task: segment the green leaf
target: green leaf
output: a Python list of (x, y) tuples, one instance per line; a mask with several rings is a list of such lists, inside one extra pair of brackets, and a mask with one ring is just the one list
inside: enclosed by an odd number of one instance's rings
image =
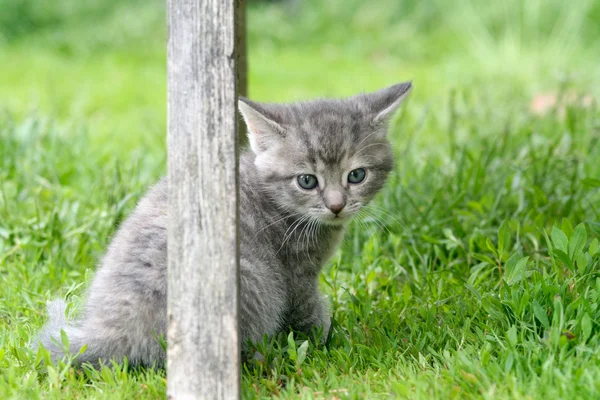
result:
[(9, 239), (10, 235), (10, 231), (4, 228), (0, 227), (0, 238)]
[[(87, 349), (88, 345), (86, 344), (84, 344), (80, 349), (76, 356), (78, 356), (84, 353)], [(165, 351), (166, 349), (166, 341), (164, 338), (162, 339), (165, 344)]]
[(585, 341), (590, 337), (592, 329), (592, 322), (590, 316), (586, 313), (585, 313), (581, 321), (582, 337), (583, 341)]
[(512, 352), (510, 352), (506, 358), (504, 368), (505, 368), (505, 372), (509, 372), (512, 368), (514, 364), (514, 353)]
[(477, 300), (481, 301), (482, 296), (476, 288), (468, 284), (465, 284), (465, 287), (475, 296)]
[(68, 337), (66, 333), (62, 328), (60, 332), (61, 336), (61, 342), (64, 347), (65, 351), (69, 349), (69, 341)]
[(59, 384), (59, 376), (58, 372), (53, 366), (49, 365), (47, 368), (47, 380), (51, 387), (55, 385)]
[(561, 229), (565, 234), (567, 237), (571, 237), (571, 236), (573, 232), (573, 228), (571, 223), (567, 218), (563, 218), (561, 224)]
[(510, 232), (507, 221), (503, 221), (499, 228), (498, 235), (498, 253), (501, 257), (504, 252), (505, 248), (509, 246), (510, 238)]
[(453, 231), (449, 228), (443, 228), (443, 230), (442, 230), (447, 239), (451, 242), (459, 246), (463, 245), (462, 244), (460, 240), (454, 235)]
[(487, 263), (491, 265), (496, 265), (496, 263), (488, 256), (483, 254), (475, 253), (474, 252), (473, 257), (476, 259), (483, 262)]
[(510, 329), (507, 332), (507, 338), (511, 346), (515, 347), (517, 343), (518, 340), (517, 335), (517, 330), (515, 325), (512, 325)]
[(591, 221), (587, 221), (588, 228), (590, 228), (592, 232), (596, 233), (594, 234), (600, 235), (600, 222)]
[(309, 344), (308, 340), (305, 340), (298, 349), (297, 354), (297, 366), (301, 366), (306, 357), (307, 352)]
[(536, 318), (538, 319), (545, 329), (549, 329), (550, 325), (546, 310), (536, 301), (538, 300), (534, 300), (533, 305), (533, 311)]
[(549, 250), (549, 253), (552, 264), (553, 269), (557, 269), (555, 257), (553, 253), (554, 249), (552, 245), (550, 237), (548, 235), (547, 231), (544, 229), (542, 232), (544, 239)]
[(571, 260), (568, 255), (564, 251), (556, 249), (555, 248), (552, 252), (553, 255), (571, 269), (573, 269), (573, 265)]
[(502, 303), (494, 296), (490, 294), (486, 294), (486, 295), (482, 297), (482, 306), (488, 314), (492, 315), (496, 319), (501, 319), (505, 317), (504, 310)]
[(293, 332), (290, 332), (288, 336), (288, 354), (291, 360), (295, 361), (297, 359), (296, 344), (295, 344)]
[(580, 253), (577, 257), (576, 262), (578, 269), (581, 274), (585, 273), (586, 270), (588, 265), (588, 261), (587, 257), (585, 253)]
[(568, 239), (566, 235), (561, 230), (556, 227), (553, 227), (552, 230), (551, 235), (552, 241), (554, 245), (555, 248), (560, 250), (566, 254), (568, 254)]
[(515, 268), (520, 256), (519, 255), (518, 253), (515, 253), (507, 260), (504, 267), (505, 267), (504, 272), (505, 276), (510, 275), (513, 273), (514, 268)]
[(599, 242), (597, 238), (593, 238), (595, 239), (590, 243), (588, 250), (588, 251), (591, 256), (593, 256), (598, 252), (599, 248)]
[(590, 177), (586, 178), (585, 178), (581, 181), (583, 185), (590, 187), (600, 187), (600, 179), (592, 178), (588, 178)]
[(557, 327), (560, 334), (564, 328), (564, 312), (563, 301), (560, 296), (555, 296), (553, 300), (553, 307), (552, 326)]
[(509, 286), (522, 280), (524, 277), (525, 268), (529, 257), (520, 258), (519, 254), (515, 253), (508, 259), (505, 265), (505, 270), (503, 278), (504, 280)]
[(403, 288), (403, 299), (405, 304), (408, 304), (412, 295), (412, 291), (408, 283), (406, 283)]
[(582, 252), (585, 245), (587, 241), (587, 232), (584, 224), (582, 223), (576, 227), (574, 232), (569, 241), (569, 257), (573, 260), (577, 258)]
[(529, 291), (525, 290), (522, 295), (521, 299), (519, 303), (519, 307), (518, 312), (519, 310), (519, 316), (522, 316), (524, 312), (524, 311), (529, 304), (530, 296)]
[(493, 244), (492, 240), (488, 237), (486, 239), (486, 246), (496, 257), (498, 254), (497, 250)]

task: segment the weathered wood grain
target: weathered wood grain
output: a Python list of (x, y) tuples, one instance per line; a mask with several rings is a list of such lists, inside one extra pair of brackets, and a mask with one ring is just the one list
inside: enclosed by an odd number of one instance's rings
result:
[[(247, 57), (246, 12), (246, 0), (236, 0), (236, 48), (237, 60), (236, 64), (237, 76), (237, 91), (240, 96), (248, 96), (247, 86), (248, 87), (247, 77), (248, 65)], [(244, 149), (248, 144), (248, 140), (243, 119), (243, 117), (238, 112), (238, 149)]]
[(236, 0), (167, 0), (168, 25), (168, 156), (169, 202), (168, 253), (169, 262), (167, 357), (167, 392), (170, 399), (236, 399), (240, 393), (240, 352), (238, 318), (239, 299), (238, 202), (238, 164), (236, 126), (236, 47), (235, 28)]

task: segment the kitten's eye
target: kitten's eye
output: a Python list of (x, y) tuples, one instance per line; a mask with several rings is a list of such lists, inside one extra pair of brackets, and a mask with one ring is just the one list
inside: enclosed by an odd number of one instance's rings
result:
[(310, 190), (316, 188), (318, 184), (318, 181), (315, 175), (304, 174), (303, 175), (299, 175), (297, 179), (298, 183), (303, 189)]
[(350, 183), (357, 184), (361, 182), (365, 179), (366, 173), (365, 169), (363, 168), (360, 168), (353, 170), (349, 173), (348, 178), (348, 182)]

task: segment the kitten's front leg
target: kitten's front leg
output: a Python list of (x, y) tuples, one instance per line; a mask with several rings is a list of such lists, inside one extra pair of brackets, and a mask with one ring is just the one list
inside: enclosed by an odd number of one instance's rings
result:
[(290, 327), (296, 331), (302, 332), (308, 335), (312, 335), (321, 331), (320, 339), (323, 343), (326, 341), (330, 327), (330, 315), (328, 303), (322, 296), (317, 287), (317, 283), (313, 282), (307, 284), (303, 283), (296, 286), (304, 289), (296, 294), (287, 319)]
[(282, 285), (276, 275), (265, 273), (260, 265), (255, 264), (245, 259), (240, 259), (240, 329), (242, 342), (245, 348), (246, 341), (257, 342), (262, 340), (265, 335), (270, 336), (279, 331), (281, 327), (285, 305), (285, 293), (282, 289)]

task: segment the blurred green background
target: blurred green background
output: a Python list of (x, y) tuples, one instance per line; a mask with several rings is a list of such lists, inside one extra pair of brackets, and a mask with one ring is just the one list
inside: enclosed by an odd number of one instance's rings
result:
[[(600, 1), (584, 0), (395, 0), (247, 0), (249, 97), (261, 101), (288, 101), (353, 94), (412, 79), (415, 87), (390, 131), (397, 155), (397, 168), (366, 217), (350, 224), (342, 249), (321, 275), (321, 282), (332, 304), (336, 327), (327, 351), (312, 346), (303, 365), (287, 349), (273, 352), (267, 363), (243, 371), (244, 398), (275, 396), (294, 398), (325, 398), (324, 392), (350, 398), (465, 398), (599, 398), (600, 388), (600, 293), (598, 240), (583, 255), (585, 240), (600, 236), (600, 160), (598, 99), (600, 94)], [(165, 172), (166, 68), (166, 0), (0, 0), (0, 398), (164, 398), (164, 373), (148, 371), (129, 375), (116, 370), (75, 372), (63, 364), (44, 373), (26, 345), (46, 319), (45, 301), (62, 296), (77, 307), (112, 234), (146, 188)], [(564, 93), (569, 100), (581, 95), (586, 105), (548, 110), (550, 104)], [(555, 256), (548, 234), (564, 257)]]
[[(600, 2), (588, 0), (563, 1), (559, 0), (505, 0), (498, 2), (470, 0), (327, 0), (250, 1), (248, 5), (249, 95), (257, 100), (282, 101), (332, 95), (347, 95), (410, 79), (415, 81), (414, 99), (434, 110), (446, 106), (450, 89), (467, 89), (483, 97), (524, 105), (536, 94), (556, 91), (566, 85), (588, 91), (597, 91), (600, 78)], [(166, 95), (165, 72), (166, 27), (165, 0), (0, 0), (0, 108), (18, 116), (34, 113), (85, 125), (93, 145), (101, 152), (125, 153), (147, 147), (157, 150), (164, 147)]]

